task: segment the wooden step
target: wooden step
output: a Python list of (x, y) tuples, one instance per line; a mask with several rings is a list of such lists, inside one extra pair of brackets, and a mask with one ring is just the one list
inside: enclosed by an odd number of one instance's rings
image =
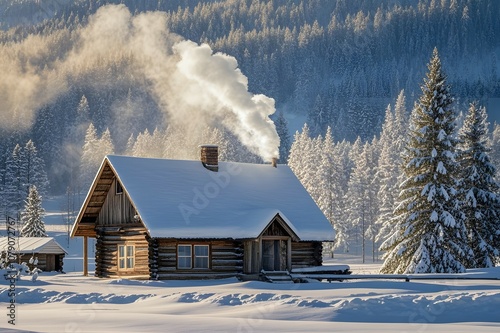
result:
[(294, 283), (288, 271), (262, 271), (261, 274), (264, 280), (273, 283)]

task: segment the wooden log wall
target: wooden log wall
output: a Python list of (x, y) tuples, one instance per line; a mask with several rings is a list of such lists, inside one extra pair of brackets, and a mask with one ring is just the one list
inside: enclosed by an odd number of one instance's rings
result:
[[(212, 240), (208, 241), (198, 240), (181, 240), (154, 238), (149, 240), (149, 247), (150, 261), (149, 266), (151, 279), (165, 280), (172, 279), (211, 279), (232, 277), (243, 272), (243, 247), (242, 242), (231, 240)], [(177, 247), (179, 244), (184, 245), (209, 245), (209, 269), (177, 269)]]
[[(29, 261), (32, 257), (37, 258), (38, 262), (37, 264), (37, 268), (41, 269), (43, 271), (48, 271), (47, 266), (47, 256), (50, 256), (55, 257), (54, 260), (55, 267), (57, 267), (58, 266), (60, 271), (63, 271), (63, 260), (65, 255), (64, 254), (60, 254), (56, 256), (55, 254), (44, 254), (37, 253), (33, 254), (22, 254), (20, 258), (20, 263), (25, 262), (31, 270), (32, 269), (34, 268), (34, 265), (30, 264), (29, 265)], [(59, 266), (55, 261), (58, 256), (59, 260)]]
[(98, 216), (98, 220), (100, 225), (134, 224), (135, 223), (133, 220), (135, 214), (135, 210), (128, 197), (123, 191), (121, 194), (116, 194), (116, 184), (117, 180), (114, 179), (110, 187)]
[[(60, 271), (63, 272), (64, 272), (64, 267), (63, 269), (64, 261), (65, 254), (61, 254), (63, 255), (59, 255), (59, 263)], [(57, 257), (56, 258), (57, 260)]]
[(261, 263), (260, 242), (258, 241), (251, 240), (244, 241), (244, 274), (258, 274), (261, 269)]
[(41, 269), (43, 271), (47, 271), (46, 254), (42, 254), (37, 253), (33, 254), (23, 254), (20, 259), (20, 263), (25, 262), (31, 270), (35, 267), (33, 266), (35, 265), (29, 264), (29, 260), (33, 257), (38, 259), (37, 268)]
[(292, 269), (296, 268), (300, 268), (314, 266), (322, 266), (322, 242), (314, 241), (309, 242), (292, 242), (292, 254), (291, 252), (292, 260)]
[[(95, 276), (100, 277), (117, 278), (122, 277), (127, 278), (148, 279), (150, 274), (149, 271), (149, 257), (148, 259), (149, 247), (146, 229), (140, 224), (123, 227), (105, 227), (97, 228), (96, 234), (95, 269)], [(134, 269), (126, 270), (118, 270), (118, 245), (135, 245), (135, 258)]]

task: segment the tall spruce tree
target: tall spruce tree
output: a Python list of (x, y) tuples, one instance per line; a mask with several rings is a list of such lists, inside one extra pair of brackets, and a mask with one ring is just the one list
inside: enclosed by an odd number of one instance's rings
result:
[[(495, 123), (494, 128), (492, 134), (490, 145), (491, 149), (492, 149), (490, 153), (491, 161), (495, 167), (497, 174), (500, 169), (500, 124)], [(496, 179), (498, 180), (500, 175), (496, 174)]]
[(341, 212), (344, 207), (341, 206), (341, 200), (344, 194), (341, 185), (340, 177), (343, 171), (336, 149), (330, 127), (328, 127), (320, 150), (316, 152), (317, 154), (318, 167), (316, 171), (316, 189), (318, 193), (316, 201), (317, 204), (332, 225), (336, 232), (335, 241), (327, 245), (332, 252), (338, 248), (347, 248), (347, 238), (345, 221), (341, 216)]
[(22, 228), (20, 234), (23, 237), (47, 237), (45, 226), (44, 222), (42, 221), (44, 210), (42, 207), (42, 201), (40, 196), (35, 185), (30, 186), (28, 197), (25, 203), (25, 207), (21, 214)]
[(380, 138), (380, 157), (378, 163), (377, 177), (380, 179), (380, 186), (378, 195), (379, 199), (379, 216), (377, 222), (379, 228), (376, 241), (381, 242), (385, 241), (392, 231), (394, 227), (392, 219), (394, 208), (398, 193), (398, 188), (401, 181), (401, 153), (405, 147), (408, 119), (404, 90), (402, 90), (397, 98), (394, 109), (394, 113), (392, 113), (390, 105), (386, 108), (386, 114)]
[(5, 211), (7, 215), (14, 217), (19, 220), (24, 198), (26, 198), (27, 193), (25, 185), (26, 184), (25, 173), (25, 163), (23, 163), (23, 151), (20, 145), (18, 143), (14, 148), (11, 155), (7, 159), (6, 163), (5, 184), (6, 202), (7, 202)]
[(422, 86), (422, 95), (412, 111), (408, 142), (403, 156), (404, 178), (400, 186), (401, 190), (394, 216), (395, 232), (382, 246), (383, 250), (387, 251), (384, 256), (385, 261), (381, 269), (382, 273), (450, 273), (463, 272), (472, 252), (468, 245), (463, 213), (460, 209), (457, 188), (458, 165), (455, 159), (457, 142), (456, 137), (455, 112), (451, 105), (453, 101), (443, 72), (437, 49), (434, 49), (428, 68), (427, 78)]
[(471, 104), (462, 127), (459, 133), (460, 147), (459, 159), (462, 172), (460, 183), (460, 193), (464, 204), (465, 222), (469, 243), (474, 253), (473, 261), (467, 262), (467, 267), (471, 268), (475, 267), (480, 268), (495, 266), (495, 260), (499, 256), (500, 236), (499, 184), (494, 180), (495, 168), (490, 160), (489, 153), (491, 149), (487, 148), (488, 130), (488, 125), (486, 121), (486, 109), (478, 108), (476, 104)]
[(82, 184), (82, 188), (88, 188), (96, 172), (100, 162), (97, 152), (99, 148), (99, 141), (96, 130), (93, 124), (94, 123), (90, 123), (85, 135), (84, 144), (82, 148), (82, 153), (80, 165), (80, 184)]
[(23, 155), (24, 173), (25, 187), (29, 190), (30, 185), (34, 185), (37, 187), (37, 191), (42, 195), (46, 194), (49, 184), (48, 178), (45, 169), (45, 164), (42, 158), (39, 157), (37, 149), (31, 139), (26, 144), (24, 148)]
[(367, 141), (363, 146), (360, 155), (356, 156), (354, 163), (355, 165), (350, 178), (346, 198), (349, 206), (347, 208), (349, 221), (352, 223), (351, 236), (356, 240), (361, 240), (361, 250), (363, 263), (365, 262), (365, 258), (367, 246), (367, 238), (373, 236), (374, 232), (369, 236), (368, 231), (375, 221), (376, 217), (376, 192), (373, 185), (374, 175), (374, 171), (372, 147)]
[(288, 123), (282, 111), (279, 111), (276, 118), (274, 122), (276, 127), (276, 130), (280, 138), (280, 143), (279, 152), (280, 156), (279, 158), (280, 162), (285, 163), (287, 162), (291, 146), (291, 139), (288, 128)]
[(378, 199), (379, 213), (376, 223), (378, 226), (378, 233), (376, 236), (376, 241), (384, 241), (391, 232), (393, 227), (390, 222), (392, 218), (397, 187), (398, 169), (398, 164), (394, 157), (394, 131), (393, 133), (394, 117), (390, 104), (386, 109), (385, 120), (383, 124), (380, 140), (381, 149), (377, 172), (376, 176), (381, 184), (377, 195)]

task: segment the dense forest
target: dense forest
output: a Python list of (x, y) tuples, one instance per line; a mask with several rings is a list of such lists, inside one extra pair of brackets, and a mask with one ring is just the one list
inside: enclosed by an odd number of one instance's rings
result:
[[(153, 73), (146, 73), (141, 59), (131, 49), (110, 47), (115, 41), (112, 37), (100, 36), (111, 45), (93, 44), (90, 39), (100, 8), (107, 4), (123, 4), (134, 18), (147, 11), (162, 11), (159, 23), (165, 42), (154, 42), (167, 55), (172, 44), (183, 39), (208, 44), (214, 52), (222, 52), (236, 58), (240, 70), (248, 79), (248, 91), (274, 98), (278, 112), (272, 118), (307, 119), (311, 138), (324, 133), (329, 125), (336, 141), (370, 140), (380, 134), (387, 104), (393, 103), (400, 92), (404, 89), (408, 108), (414, 103), (432, 49), (437, 46), (459, 109), (465, 111), (470, 101), (477, 100), (484, 106), (500, 96), (500, 88), (497, 55), (500, 44), (500, 2), (484, 0), (388, 0), (378, 1), (312, 0), (306, 1), (286, 0), (264, 1), (252, 0), (202, 1), (189, 0), (147, 1), (60, 0), (51, 2), (24, 0), (0, 3), (0, 59), (1, 162), (3, 169), (16, 144), (22, 145), (32, 139), (45, 163), (52, 193), (64, 193), (83, 152), (85, 132), (92, 122), (97, 136), (103, 136), (108, 127), (115, 153), (126, 153), (128, 140), (155, 131), (172, 133), (174, 120), (163, 112), (166, 103), (156, 87)], [(282, 140), (281, 161), (287, 162), (287, 130), (279, 132)], [(129, 34), (137, 34), (131, 19), (125, 26)], [(244, 160), (260, 160), (247, 154)], [(227, 157), (237, 159), (236, 153)]]

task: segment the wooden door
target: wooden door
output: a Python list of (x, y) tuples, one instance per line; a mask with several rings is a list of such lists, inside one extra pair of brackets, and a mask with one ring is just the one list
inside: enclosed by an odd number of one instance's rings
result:
[(287, 240), (280, 239), (270, 240), (262, 239), (262, 266), (263, 270), (268, 271), (283, 271), (287, 269), (288, 256), (287, 245)]
[(46, 257), (46, 266), (45, 271), (50, 272), (55, 270), (55, 255), (49, 254), (47, 254)]

